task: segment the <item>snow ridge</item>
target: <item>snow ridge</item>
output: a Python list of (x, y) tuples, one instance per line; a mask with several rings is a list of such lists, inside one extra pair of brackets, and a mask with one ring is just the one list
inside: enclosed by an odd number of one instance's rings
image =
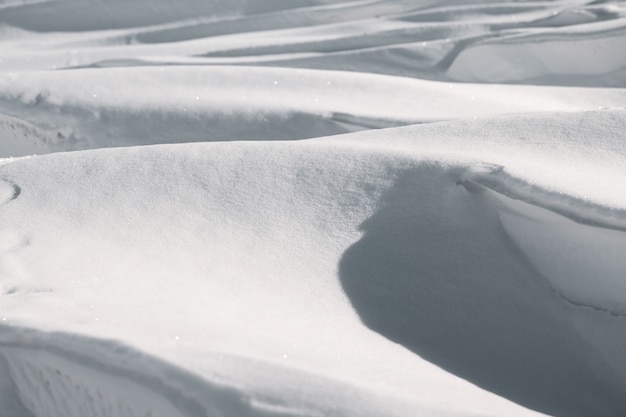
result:
[(104, 0), (0, 0), (0, 417), (267, 417), (271, 416), (446, 417), (492, 416), (619, 417), (626, 415), (626, 331), (626, 194), (621, 191), (626, 183), (626, 5), (621, 1), (301, 0)]

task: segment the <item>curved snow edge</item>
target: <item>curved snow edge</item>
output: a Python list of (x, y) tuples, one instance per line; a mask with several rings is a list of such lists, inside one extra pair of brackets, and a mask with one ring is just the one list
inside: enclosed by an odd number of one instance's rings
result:
[(586, 201), (557, 191), (551, 191), (508, 174), (503, 166), (495, 166), (491, 172), (478, 172), (468, 171), (459, 179), (459, 183), (471, 188), (472, 184), (479, 185), (512, 199), (517, 200), (548, 210), (578, 223), (585, 225), (620, 231), (626, 231), (626, 211), (596, 203), (590, 200)]
[(622, 210), (599, 205), (562, 194), (543, 189), (507, 174), (502, 167), (497, 167), (490, 172), (469, 172), (464, 174), (458, 182), (471, 192), (487, 192), (493, 194), (501, 205), (499, 217), (505, 232), (537, 272), (546, 278), (556, 295), (571, 305), (590, 309), (617, 317), (626, 317), (626, 301), (623, 297), (624, 291), (623, 275), (626, 265), (623, 255), (626, 250), (626, 213)]
[(261, 415), (266, 413), (252, 410), (253, 406), (249, 398), (237, 390), (207, 381), (164, 361), (114, 341), (102, 340), (62, 333), (47, 333), (30, 329), (8, 326), (0, 326), (0, 355), (6, 359), (11, 381), (23, 405), (36, 417), (43, 417), (60, 415), (89, 417), (114, 415), (123, 416), (178, 417), (236, 415)]

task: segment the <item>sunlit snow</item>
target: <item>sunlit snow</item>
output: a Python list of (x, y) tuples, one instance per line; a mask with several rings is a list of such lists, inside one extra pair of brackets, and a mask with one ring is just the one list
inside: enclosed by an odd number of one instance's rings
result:
[(0, 417), (32, 417), (493, 416), (618, 417), (626, 413), (626, 3), (616, 0), (483, 1), (325, 0), (105, 0), (0, 0)]

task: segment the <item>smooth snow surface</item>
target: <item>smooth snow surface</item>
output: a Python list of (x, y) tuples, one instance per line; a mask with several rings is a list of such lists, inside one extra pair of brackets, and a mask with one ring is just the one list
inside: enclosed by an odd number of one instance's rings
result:
[(481, 1), (165, 0), (0, 0), (0, 417), (493, 416), (617, 417), (626, 415), (626, 132), (626, 4), (621, 1), (558, 0), (523, 2)]

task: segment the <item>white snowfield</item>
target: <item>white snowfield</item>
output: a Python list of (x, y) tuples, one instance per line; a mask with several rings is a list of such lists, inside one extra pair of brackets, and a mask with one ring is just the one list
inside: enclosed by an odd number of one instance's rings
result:
[(622, 1), (293, 0), (104, 0), (0, 0), (0, 417), (181, 417), (336, 416), (461, 417), (494, 416), (614, 417), (626, 416), (626, 4)]

